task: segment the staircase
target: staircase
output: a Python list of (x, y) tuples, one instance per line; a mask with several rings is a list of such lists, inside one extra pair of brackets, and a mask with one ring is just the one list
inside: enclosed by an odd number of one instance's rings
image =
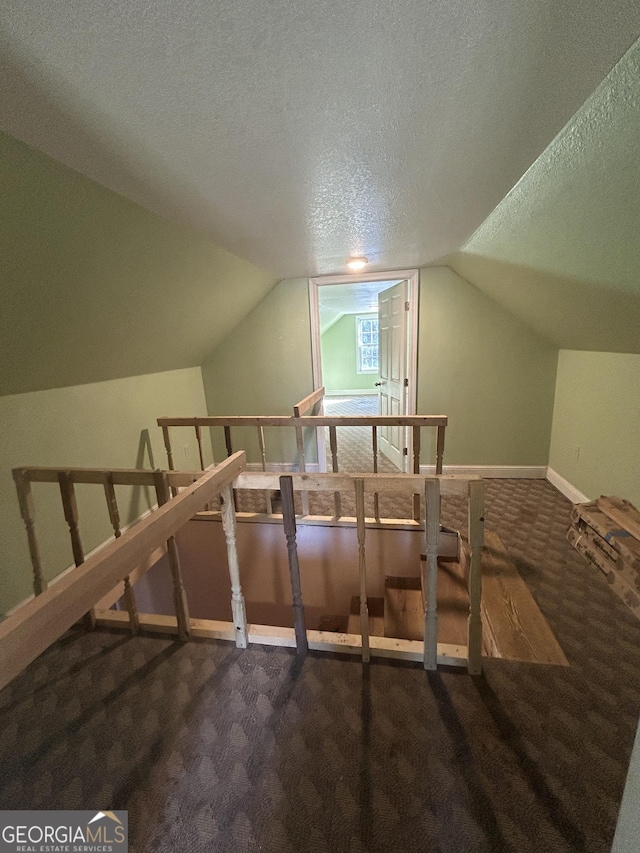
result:
[[(425, 596), (419, 576), (385, 576), (384, 597), (369, 597), (367, 601), (369, 614), (369, 635), (421, 641), (424, 637)], [(467, 622), (469, 614), (469, 598), (467, 590), (466, 542), (462, 548), (462, 562), (452, 557), (439, 557), (438, 562), (438, 642), (456, 645), (467, 645)], [(358, 596), (352, 596), (349, 617), (325, 617), (322, 621), (324, 630), (340, 630), (355, 634), (360, 634), (360, 604)]]

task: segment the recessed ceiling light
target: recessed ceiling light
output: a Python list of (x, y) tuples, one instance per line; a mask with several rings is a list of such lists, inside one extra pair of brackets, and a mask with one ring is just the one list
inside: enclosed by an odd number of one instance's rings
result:
[(357, 271), (363, 269), (368, 263), (368, 259), (365, 257), (352, 257), (347, 260), (346, 265), (349, 269), (353, 271)]

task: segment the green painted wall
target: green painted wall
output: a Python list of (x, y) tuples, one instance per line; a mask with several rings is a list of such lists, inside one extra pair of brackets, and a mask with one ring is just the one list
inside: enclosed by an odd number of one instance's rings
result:
[(445, 464), (478, 465), (546, 465), (548, 458), (557, 358), (557, 349), (447, 267), (421, 269), (420, 290), (418, 410), (423, 413), (445, 413), (449, 418), (446, 436)]
[[(418, 409), (422, 413), (446, 413), (449, 417), (445, 463), (468, 465), (547, 465), (555, 384), (557, 349), (446, 267), (421, 269), (420, 288)], [(212, 354), (202, 367), (210, 414), (287, 414), (295, 402), (312, 391), (312, 378), (307, 280), (282, 281)], [(424, 459), (434, 458), (435, 448), (430, 435), (424, 435)], [(251, 459), (259, 460), (255, 446)], [(216, 442), (220, 454), (220, 438)], [(296, 456), (290, 451), (288, 460)]]
[(6, 135), (0, 134), (0, 278), (2, 290), (0, 317), (0, 363), (11, 367), (0, 372), (0, 395), (60, 387), (200, 365), (205, 357), (276, 284), (275, 278), (217, 246), (203, 234), (167, 221)]
[(640, 40), (635, 43), (576, 114), (463, 247), (448, 262), (458, 272), (563, 349), (640, 353), (640, 168)]
[(357, 369), (357, 332), (356, 315), (346, 313), (321, 336), (321, 345), (323, 382), (329, 393), (335, 391), (368, 389), (375, 393), (375, 383), (378, 379), (377, 374), (358, 374)]
[[(0, 447), (0, 615), (32, 593), (31, 568), (25, 532), (19, 512), (11, 468), (21, 466), (124, 467), (167, 468), (161, 429), (155, 423), (157, 417), (165, 415), (188, 416), (207, 414), (200, 367), (180, 370), (0, 398), (0, 422), (3, 426)], [(57, 486), (50, 484), (33, 484), (36, 524), (47, 579), (53, 577), (72, 563), (70, 544)], [(77, 486), (82, 541), (86, 553), (105, 541), (111, 532), (102, 489), (98, 486)], [(123, 523), (133, 520), (155, 503), (154, 496), (147, 489), (118, 487), (117, 494)], [(199, 467), (193, 430), (174, 431), (175, 464), (186, 469)]]
[[(209, 415), (253, 415), (257, 414), (292, 415), (294, 404), (312, 391), (311, 341), (307, 279), (281, 281), (203, 363), (202, 373)], [(269, 458), (275, 461), (293, 461), (295, 457), (295, 439), (267, 430), (266, 441)], [(247, 446), (250, 461), (259, 461), (258, 447), (254, 429), (239, 435)], [(213, 430), (213, 441), (217, 461), (224, 456), (221, 430)]]
[(603, 494), (613, 494), (628, 499), (640, 509), (640, 354), (601, 353), (563, 350), (559, 355), (549, 466), (592, 500)]

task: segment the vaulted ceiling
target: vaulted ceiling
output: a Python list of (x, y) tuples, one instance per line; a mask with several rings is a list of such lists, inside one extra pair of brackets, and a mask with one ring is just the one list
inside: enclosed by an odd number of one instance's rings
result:
[(169, 0), (82, 0), (23, 0), (0, 8), (4, 83), (0, 102), (2, 130), (168, 218), (197, 226), (229, 250), (279, 278), (343, 271), (346, 256), (364, 252), (377, 268), (413, 267), (437, 260), (460, 248), (526, 171), (640, 33), (640, 8), (636, 0), (491, 0), (429, 0), (370, 0), (295, 2), (288, 0), (199, 0), (178, 4)]
[(636, 0), (459, 0), (402, 0), (322, 0), (297, 4), (287, 0), (199, 0), (179, 5), (169, 1), (24, 0), (0, 5), (0, 130), (53, 158), (53, 162), (0, 137), (0, 245), (3, 309), (0, 313), (0, 341), (4, 361), (16, 366), (1, 376), (0, 393), (13, 393), (196, 365), (254, 308), (279, 278), (342, 272), (348, 255), (366, 254), (373, 269), (400, 269), (444, 262), (561, 348), (640, 352), (640, 40), (640, 6)]

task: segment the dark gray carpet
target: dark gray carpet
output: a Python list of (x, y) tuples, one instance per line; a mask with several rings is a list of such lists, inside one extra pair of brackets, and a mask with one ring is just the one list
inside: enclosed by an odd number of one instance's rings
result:
[[(128, 808), (132, 851), (239, 851), (327, 853), (467, 851), (609, 851), (640, 708), (640, 623), (564, 539), (571, 506), (545, 481), (489, 481), (487, 523), (506, 543), (569, 659), (569, 669), (490, 660), (481, 679), (449, 670), (427, 675), (418, 665), (376, 661), (367, 669), (356, 660), (312, 653), (302, 662), (291, 651), (256, 647), (240, 652), (228, 644), (202, 641), (184, 645), (161, 638), (135, 638), (105, 632), (68, 634), (0, 694), (0, 808)], [(463, 524), (461, 502), (445, 502), (445, 522)]]

